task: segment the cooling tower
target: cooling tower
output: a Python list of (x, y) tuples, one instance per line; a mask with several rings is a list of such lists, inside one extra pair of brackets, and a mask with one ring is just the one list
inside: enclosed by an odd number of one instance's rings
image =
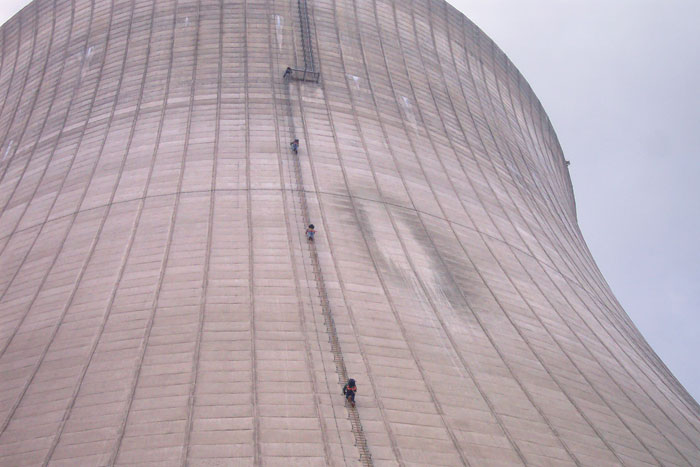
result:
[[(461, 13), (440, 0), (35, 0), (0, 29), (0, 466), (222, 465), (700, 465), (700, 408), (657, 357), (620, 306), (593, 261), (579, 230), (567, 164), (547, 116), (527, 83), (500, 49)], [(358, 382), (355, 408), (340, 393), (348, 377)], [(307, 225), (314, 224), (314, 240), (306, 239)]]

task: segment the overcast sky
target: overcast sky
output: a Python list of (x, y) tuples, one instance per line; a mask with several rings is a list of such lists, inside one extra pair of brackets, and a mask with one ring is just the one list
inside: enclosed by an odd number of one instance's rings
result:
[[(620, 302), (659, 355), (694, 397), (700, 401), (700, 189), (697, 183), (700, 176), (700, 0), (450, 0), (456, 6), (493, 38), (520, 70), (542, 102), (556, 130), (570, 167), (581, 229), (598, 264)], [(26, 4), (28, 0), (0, 0), (0, 25)]]

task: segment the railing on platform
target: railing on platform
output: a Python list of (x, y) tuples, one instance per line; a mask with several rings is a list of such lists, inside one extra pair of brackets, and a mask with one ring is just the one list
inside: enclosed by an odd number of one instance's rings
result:
[(316, 69), (313, 48), (313, 44), (311, 28), (311, 22), (307, 2), (307, 0), (298, 0), (298, 9), (303, 57), (304, 67), (303, 68), (288, 67), (284, 74), (285, 79), (289, 79), (317, 83), (320, 78), (320, 73)]

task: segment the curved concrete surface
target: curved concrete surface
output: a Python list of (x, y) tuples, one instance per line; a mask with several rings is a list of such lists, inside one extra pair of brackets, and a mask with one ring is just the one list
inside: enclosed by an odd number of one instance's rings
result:
[[(35, 0), (0, 29), (0, 465), (490, 465), (700, 465), (700, 409), (649, 347), (615, 299), (593, 261), (577, 226), (574, 200), (565, 160), (544, 110), (514, 65), (476, 26), (441, 0), (307, 0), (307, 14), (296, 0)], [(357, 408), (347, 406), (340, 391), (347, 375), (358, 381)], [(299, 70), (312, 70), (320, 80), (299, 81)], [(315, 242), (304, 239), (307, 224), (316, 226)], [(294, 136), (302, 143), (296, 156), (288, 146)]]

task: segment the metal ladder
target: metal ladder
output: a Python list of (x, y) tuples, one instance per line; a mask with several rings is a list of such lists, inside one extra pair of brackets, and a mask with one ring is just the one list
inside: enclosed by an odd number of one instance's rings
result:
[[(332, 352), (337, 373), (341, 384), (345, 384), (348, 379), (347, 369), (343, 358), (342, 351), (335, 324), (332, 314), (315, 241), (307, 241), (309, 254), (317, 289), (319, 294), (321, 308)], [(346, 400), (346, 406), (355, 439), (355, 444), (360, 454), (360, 462), (365, 466), (372, 466), (373, 463), (357, 408), (352, 406)], [(298, 185), (297, 192), (299, 196), (300, 204), (304, 226), (307, 226), (310, 222), (305, 192), (303, 188), (301, 169), (298, 154), (294, 155), (292, 151), (296, 181)]]
[(288, 78), (303, 81), (318, 82), (321, 74), (316, 71), (313, 50), (313, 46), (310, 17), (308, 9), (307, 0), (298, 0), (298, 11), (300, 26), (301, 38), (301, 42), (303, 54), (304, 68), (288, 67), (285, 72), (285, 78)]
[[(306, 241), (313, 274), (319, 296), (322, 314), (328, 335), (336, 369), (340, 384), (345, 384), (348, 379), (347, 369), (343, 358), (342, 351), (331, 309), (315, 241)], [(355, 440), (355, 445), (359, 452), (361, 465), (369, 467), (374, 465), (362, 425), (359, 416), (358, 410), (346, 401), (346, 406), (352, 430)], [(311, 223), (309, 213), (299, 155), (290, 150), (294, 175), (294, 182), (296, 186), (291, 188), (298, 194), (303, 229)], [(287, 126), (293, 137), (295, 129), (291, 107), (290, 86), (290, 79), (284, 79), (285, 99), (284, 104), (288, 121)], [(290, 77), (285, 73), (285, 78)]]
[(304, 59), (304, 68), (314, 72), (315, 68), (311, 35), (310, 19), (308, 9), (307, 0), (298, 0), (298, 9), (300, 24), (302, 43), (302, 47)]

